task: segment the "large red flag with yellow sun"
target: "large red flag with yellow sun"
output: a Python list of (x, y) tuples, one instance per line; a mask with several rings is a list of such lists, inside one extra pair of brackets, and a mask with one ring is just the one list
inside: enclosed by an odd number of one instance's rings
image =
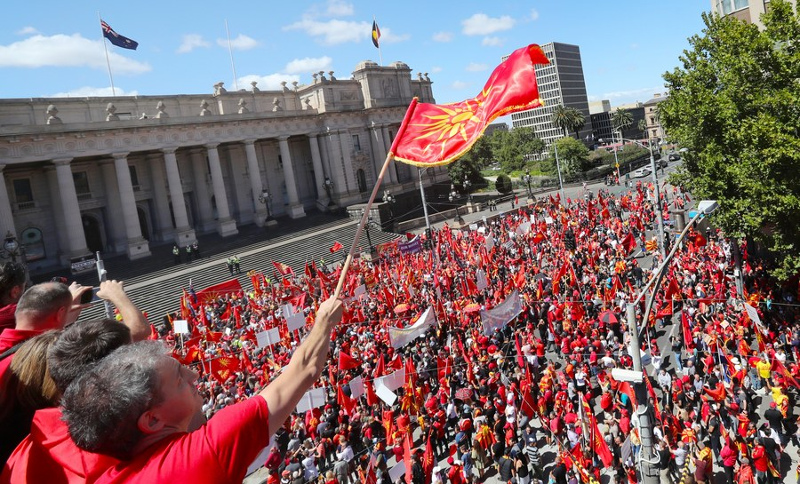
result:
[(414, 99), (409, 107), (397, 136), (391, 148), (394, 158), (405, 163), (421, 166), (431, 166), (449, 164), (468, 151), (481, 135), (487, 125), (499, 116), (543, 106), (543, 102), (539, 96), (534, 64), (550, 64), (539, 45), (533, 44), (515, 51), (494, 70), (481, 92), (473, 98), (457, 103), (442, 105), (419, 103)]

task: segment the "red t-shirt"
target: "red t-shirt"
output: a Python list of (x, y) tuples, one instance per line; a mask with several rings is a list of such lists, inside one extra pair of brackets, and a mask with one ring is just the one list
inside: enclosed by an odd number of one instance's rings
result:
[(0, 331), (5, 329), (9, 329), (14, 328), (16, 323), (15, 318), (16, 304), (10, 304), (0, 308)]
[(266, 400), (259, 395), (221, 410), (205, 425), (192, 433), (177, 433), (153, 445), (129, 461), (122, 462), (95, 481), (99, 484), (143, 483), (150, 484), (162, 482), (169, 483), (185, 482), (195, 484), (242, 483), (248, 467), (269, 442), (269, 413)]
[(19, 445), (8, 460), (0, 476), (0, 484), (7, 484), (45, 482), (53, 484), (76, 484), (90, 481), (119, 462), (116, 459), (84, 451), (78, 448), (70, 438), (66, 425), (61, 419), (61, 408), (48, 408), (36, 412), (31, 427), (31, 433)]

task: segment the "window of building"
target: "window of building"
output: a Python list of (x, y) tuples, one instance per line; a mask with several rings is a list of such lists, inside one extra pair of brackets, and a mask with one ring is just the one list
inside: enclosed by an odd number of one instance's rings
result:
[(73, 179), (77, 196), (79, 200), (84, 199), (91, 198), (91, 192), (87, 172), (73, 172)]
[(139, 183), (137, 171), (135, 166), (131, 165), (129, 165), (129, 170), (131, 181), (132, 186), (134, 191), (139, 191), (140, 189), (140, 185)]
[(17, 207), (20, 210), (34, 207), (35, 205), (30, 180), (31, 179), (25, 178), (13, 180), (13, 185)]
[(357, 179), (359, 190), (359, 191), (363, 193), (367, 191), (368, 187), (367, 185), (365, 173), (363, 169), (358, 169), (357, 172)]
[(352, 139), (354, 151), (359, 152), (361, 151), (361, 146), (360, 142), (359, 135), (355, 134), (353, 136), (352, 134)]

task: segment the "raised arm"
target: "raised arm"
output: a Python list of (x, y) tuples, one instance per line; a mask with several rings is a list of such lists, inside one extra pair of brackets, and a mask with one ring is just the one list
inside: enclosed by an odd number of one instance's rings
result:
[(304, 394), (320, 376), (326, 364), (330, 342), (331, 332), (334, 326), (340, 321), (343, 309), (341, 300), (332, 298), (323, 302), (318, 308), (314, 325), (304, 342), (298, 347), (285, 371), (264, 389), (260, 394), (267, 402), (270, 411), (269, 424), (270, 435), (274, 435), (295, 408), (300, 399)]
[(145, 340), (150, 334), (150, 328), (148, 323), (142, 312), (136, 307), (124, 290), (124, 282), (115, 280), (109, 280), (101, 282), (97, 296), (112, 303), (119, 311), (122, 318), (122, 322), (130, 329), (131, 333), (132, 342)]

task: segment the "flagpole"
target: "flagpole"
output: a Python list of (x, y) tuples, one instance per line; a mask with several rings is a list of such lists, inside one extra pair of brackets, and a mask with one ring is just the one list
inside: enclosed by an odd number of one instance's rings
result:
[(115, 89), (112, 72), (111, 70), (106, 40), (102, 27), (102, 18), (100, 13), (98, 10), (98, 18), (101, 23), (101, 32), (102, 42), (104, 47), (105, 55), (110, 82), (112, 90), (112, 96), (115, 97)]
[[(390, 148), (386, 156), (384, 163), (378, 176), (376, 182), (366, 206), (364, 210), (348, 254), (346, 258), (334, 293), (333, 298), (338, 299), (341, 295), (344, 282), (365, 225), (370, 215), (370, 211), (388, 167), (394, 156), (394, 151)], [(409, 119), (413, 113), (418, 102), (417, 98), (413, 98), (399, 130), (395, 137), (395, 141), (402, 139), (405, 130)]]
[(234, 89), (238, 92), (238, 84), (236, 72), (233, 55), (232, 54), (232, 50), (229, 31), (227, 19), (225, 19), (225, 25), (227, 41), (230, 59), (232, 68), (234, 83)]

